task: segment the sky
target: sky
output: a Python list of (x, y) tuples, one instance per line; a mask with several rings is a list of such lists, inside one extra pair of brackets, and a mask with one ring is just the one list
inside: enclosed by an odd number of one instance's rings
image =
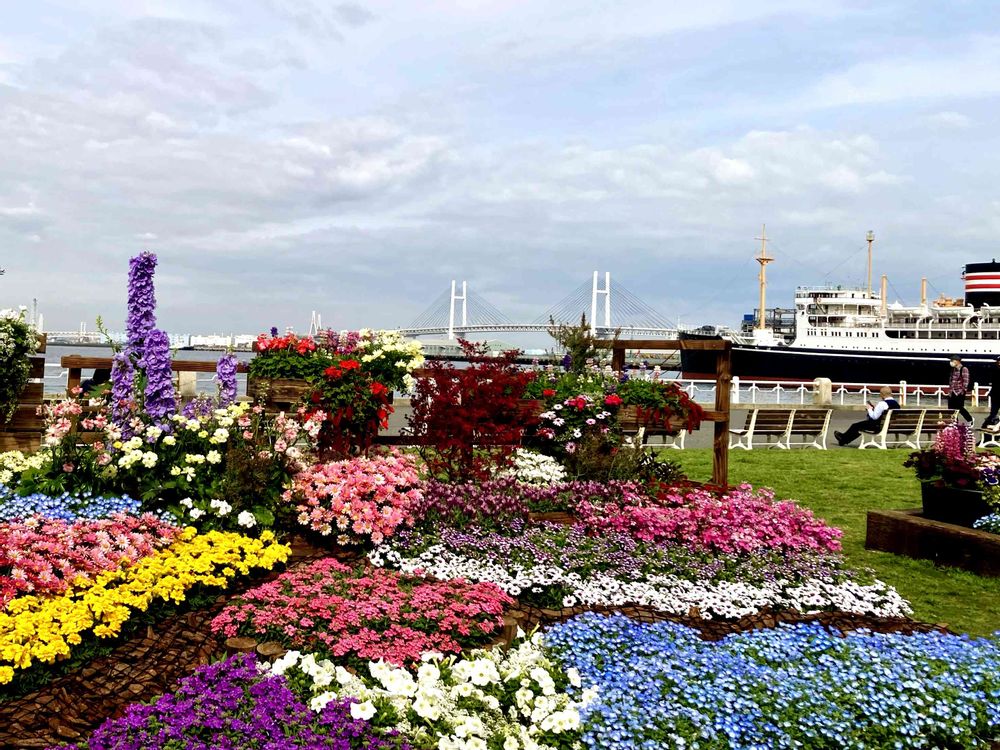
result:
[(757, 304), (757, 240), (764, 222), (771, 241), (768, 303), (790, 306), (796, 285), (865, 282), (865, 232), (875, 231), (875, 274), (887, 273), (891, 299), (915, 305), (923, 275), (934, 293), (961, 296), (961, 266), (1000, 255), (1000, 33), (990, 0), (939, 2), (752, 0), (647, 1), (445, 0), (0, 0), (0, 268), (0, 308), (37, 300), (49, 330), (74, 329), (101, 314), (112, 329), (123, 326), (128, 258), (143, 249), (156, 252), (159, 325), (172, 332), (255, 332), (272, 326), (306, 328), (313, 309), (333, 328), (406, 326), (457, 279), (514, 320), (531, 321), (601, 270), (665, 317), (685, 324), (735, 324)]

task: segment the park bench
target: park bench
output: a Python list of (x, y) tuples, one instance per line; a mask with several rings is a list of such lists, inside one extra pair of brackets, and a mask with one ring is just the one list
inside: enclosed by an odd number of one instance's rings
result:
[(989, 430), (977, 428), (977, 432), (981, 433), (981, 438), (978, 447), (981, 448), (1000, 448), (1000, 432), (996, 432)]
[(903, 408), (887, 411), (880, 427), (876, 432), (862, 431), (859, 449), (874, 447), (886, 450), (890, 446), (907, 446), (919, 450), (924, 436), (932, 436), (938, 431), (941, 423), (953, 421), (958, 413), (954, 410), (935, 408), (924, 409), (914, 408)]
[[(746, 421), (743, 429), (731, 429), (729, 448), (752, 450), (754, 439), (759, 436), (765, 437), (771, 447), (789, 449), (796, 445), (826, 450), (826, 442), (832, 410), (828, 409), (766, 409), (756, 408), (747, 413)], [(793, 437), (803, 438), (798, 442), (793, 444)], [(769, 442), (776, 437), (775, 443)]]

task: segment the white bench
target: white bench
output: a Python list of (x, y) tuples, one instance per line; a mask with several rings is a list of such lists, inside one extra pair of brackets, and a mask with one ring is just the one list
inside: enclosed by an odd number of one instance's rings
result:
[(981, 433), (981, 438), (978, 447), (981, 448), (1000, 448), (1000, 432), (996, 432), (983, 429), (977, 429), (976, 431)]
[[(755, 437), (764, 436), (770, 447), (789, 449), (795, 446), (814, 447), (823, 450), (827, 449), (826, 443), (832, 409), (766, 409), (756, 408), (748, 412), (744, 427), (740, 429), (730, 429), (730, 449), (738, 448), (752, 451)], [(802, 437), (801, 441), (793, 442), (795, 436)], [(774, 443), (770, 443), (772, 437), (776, 439)]]
[(861, 431), (860, 449), (873, 448), (886, 449), (890, 446), (905, 446), (920, 450), (924, 435), (931, 436), (937, 433), (942, 422), (954, 421), (958, 411), (943, 409), (901, 409), (887, 411), (882, 421), (880, 429), (875, 432)]

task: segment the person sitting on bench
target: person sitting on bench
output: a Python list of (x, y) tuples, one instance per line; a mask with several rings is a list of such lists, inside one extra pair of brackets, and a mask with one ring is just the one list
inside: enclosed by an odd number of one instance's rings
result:
[(881, 399), (877, 405), (867, 401), (867, 414), (866, 419), (851, 424), (845, 432), (834, 431), (834, 435), (840, 445), (845, 446), (857, 439), (861, 432), (877, 433), (881, 429), (882, 421), (889, 410), (899, 409), (900, 405), (893, 395), (892, 389), (887, 386), (882, 386), (879, 392)]

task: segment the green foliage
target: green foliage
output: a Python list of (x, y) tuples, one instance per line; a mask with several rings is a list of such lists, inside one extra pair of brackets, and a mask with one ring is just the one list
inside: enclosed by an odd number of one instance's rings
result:
[(16, 313), (9, 311), (0, 311), (0, 424), (9, 420), (27, 383), (30, 367), (29, 356), (37, 352), (37, 334), (24, 318), (24, 309)]
[[(585, 314), (582, 313), (580, 323), (576, 325), (556, 324), (554, 319), (550, 318), (550, 323), (555, 326), (555, 330), (550, 330), (550, 335), (566, 352), (570, 357), (569, 367), (571, 372), (578, 374), (583, 373), (588, 366), (588, 362), (592, 363), (598, 360), (600, 352), (596, 345), (598, 338), (593, 335)], [(619, 336), (617, 330), (614, 339)]]

